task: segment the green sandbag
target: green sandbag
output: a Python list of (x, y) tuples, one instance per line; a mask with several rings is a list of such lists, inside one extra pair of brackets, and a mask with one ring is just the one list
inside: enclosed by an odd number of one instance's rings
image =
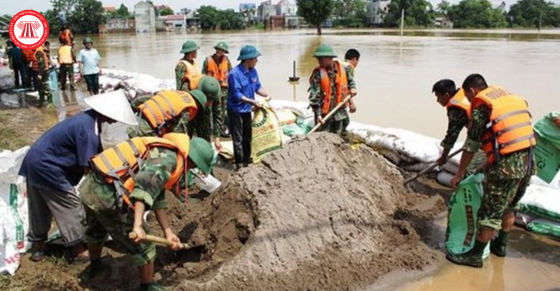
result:
[[(451, 254), (461, 254), (471, 250), (476, 239), (477, 229), (477, 214), (480, 207), (483, 194), (482, 180), (485, 176), (480, 173), (474, 175), (470, 175), (460, 183), (450, 199), (448, 211), (448, 219), (445, 243), (447, 252)], [(483, 254), (483, 258), (489, 257), (489, 247), (488, 245)]]
[(555, 238), (560, 239), (560, 222), (550, 221), (551, 220), (537, 218), (530, 221), (527, 225), (527, 229), (528, 229), (533, 232), (538, 234), (550, 236)]
[(306, 134), (308, 131), (304, 125), (296, 124), (292, 124), (290, 125), (286, 125), (282, 127), (282, 130), (284, 134), (290, 137), (293, 137), (299, 135), (306, 135)]
[(554, 178), (560, 169), (560, 129), (552, 121), (550, 117), (555, 113), (550, 113), (550, 114), (541, 119), (534, 125), (534, 129), (537, 134), (537, 145), (534, 150), (535, 160), (537, 168), (537, 176), (549, 184)]

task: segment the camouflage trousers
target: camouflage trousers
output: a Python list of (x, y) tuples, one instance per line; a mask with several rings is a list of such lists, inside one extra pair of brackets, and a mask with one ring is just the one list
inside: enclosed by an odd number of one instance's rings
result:
[(217, 112), (215, 113), (220, 114), (217, 116), (220, 116), (223, 124), (227, 126), (229, 129), (229, 120), (227, 114), (227, 106), (228, 88), (226, 87), (222, 87), (221, 90), (220, 94), (219, 103), (216, 107), (217, 107)]
[(45, 96), (46, 98), (48, 103), (51, 104), (53, 103), (53, 99), (49, 84), (49, 77), (48, 73), (45, 73), (41, 75), (41, 79), (39, 82), (38, 90), (39, 94), (39, 102), (42, 104), (45, 100)]
[[(118, 203), (116, 190), (114, 186), (106, 183), (98, 174), (92, 172), (87, 175), (84, 181), (79, 188), (80, 198), (83, 202), (86, 215), (87, 226), (85, 234), (88, 244), (102, 246), (110, 235), (115, 242), (121, 246), (130, 255), (133, 262), (136, 266), (143, 266), (154, 260), (156, 255), (155, 245), (152, 243), (145, 243), (137, 244), (131, 241), (128, 237), (133, 228), (134, 217), (133, 211), (127, 210), (116, 206)], [(147, 234), (151, 233), (145, 224), (144, 229)]]
[(534, 168), (525, 177), (516, 179), (502, 179), (495, 176), (486, 174), (486, 182), (484, 185), (484, 193), (478, 215), (479, 220), (478, 222), (479, 226), (491, 228), (500, 231), (502, 223), (502, 216), (507, 212), (512, 212), (517, 210), (517, 205), (525, 193), (529, 183), (531, 175), (534, 174)]
[[(350, 122), (350, 120), (348, 116), (346, 116), (346, 117), (340, 120), (335, 120), (335, 118), (333, 117), (326, 121), (324, 125), (319, 128), (318, 131), (325, 131), (337, 134), (343, 137), (347, 136), (347, 128)], [(322, 116), (323, 118), (326, 116)]]

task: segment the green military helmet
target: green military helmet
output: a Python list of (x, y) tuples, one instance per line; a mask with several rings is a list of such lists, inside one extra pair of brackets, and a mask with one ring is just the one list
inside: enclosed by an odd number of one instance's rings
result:
[(336, 53), (335, 52), (331, 46), (324, 44), (320, 44), (316, 49), (313, 56), (316, 57), (337, 57)]
[(246, 45), (241, 49), (239, 57), (236, 59), (241, 61), (243, 60), (247, 60), (259, 57), (261, 54), (254, 46), (250, 45)]
[(83, 41), (83, 43), (84, 45), (88, 43), (93, 43), (92, 39), (89, 37), (85, 37)]
[(206, 76), (201, 79), (199, 83), (198, 88), (200, 90), (205, 94), (207, 98), (213, 101), (219, 100), (218, 99), (218, 97), (221, 89), (218, 81), (215, 77)]
[(203, 111), (207, 110), (206, 109), (207, 98), (203, 92), (199, 90), (191, 90), (193, 91), (189, 91), (189, 92), (194, 99), (198, 102), (199, 108), (200, 109)]
[(220, 42), (214, 46), (214, 49), (220, 49), (224, 51), (226, 52), (224, 53), (229, 53), (229, 48), (226, 42)]
[(195, 137), (190, 140), (189, 157), (194, 164), (201, 170), (208, 175), (210, 173), (215, 156), (214, 150), (209, 142), (201, 138)]
[(185, 41), (187, 42), (183, 43), (180, 53), (184, 54), (192, 52), (197, 50), (200, 49), (196, 42), (192, 41)]

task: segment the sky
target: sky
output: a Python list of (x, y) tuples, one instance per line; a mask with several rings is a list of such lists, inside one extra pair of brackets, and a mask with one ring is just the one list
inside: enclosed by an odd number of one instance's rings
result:
[[(252, 1), (248, 0), (243, 1), (231, 0), (156, 0), (152, 2), (156, 5), (160, 5), (164, 4), (170, 6), (173, 10), (177, 11), (185, 7), (190, 9), (197, 8), (202, 5), (212, 5), (222, 9), (232, 8), (237, 10), (240, 3), (261, 3), (263, 0)], [(25, 1), (1, 1), (3, 2), (0, 6), (0, 10), (3, 13), (14, 14), (22, 10), (31, 9), (42, 12), (50, 8), (51, 6), (49, 0), (27, 0)], [(104, 6), (114, 6), (118, 7), (121, 3), (126, 5), (129, 9), (133, 9), (133, 6), (140, 1), (138, 0), (101, 0)], [(510, 5), (516, 2), (516, 0), (505, 0), (506, 4)], [(429, 0), (435, 4), (442, 2), (439, 0)], [(450, 0), (449, 3), (456, 3), (461, 0)], [(560, 0), (554, 0), (551, 2), (560, 3)], [(499, 0), (491, 0), (489, 1), (499, 3)], [(273, 0), (274, 4), (280, 0)]]

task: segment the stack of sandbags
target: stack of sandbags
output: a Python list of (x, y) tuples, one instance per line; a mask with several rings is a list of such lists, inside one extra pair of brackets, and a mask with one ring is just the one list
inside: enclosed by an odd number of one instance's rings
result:
[(525, 194), (519, 203), (520, 209), (517, 220), (529, 230), (536, 233), (546, 235), (560, 239), (560, 189), (532, 184), (528, 188)]
[(28, 250), (30, 246), (27, 242), (26, 237), (28, 230), (28, 215), (27, 198), (24, 178), (17, 175), (23, 159), (30, 147), (27, 146), (14, 152), (10, 151), (4, 151), (0, 152), (0, 214), (0, 249), (0, 273), (8, 273), (12, 276), (20, 265), (20, 253), (24, 253)]

